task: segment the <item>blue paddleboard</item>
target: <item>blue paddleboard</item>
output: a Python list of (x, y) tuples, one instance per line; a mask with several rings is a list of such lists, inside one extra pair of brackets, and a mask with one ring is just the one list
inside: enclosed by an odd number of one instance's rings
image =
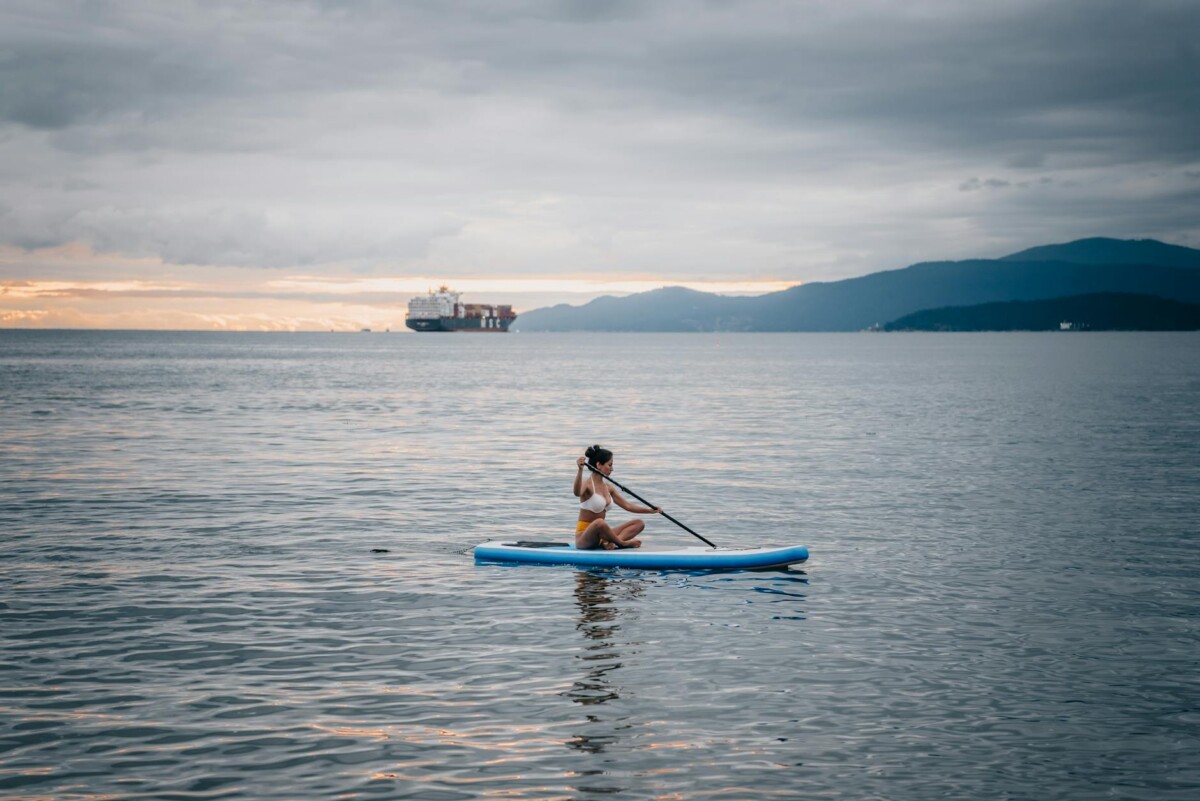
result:
[(475, 561), (548, 564), (564, 564), (582, 566), (698, 570), (737, 570), (779, 568), (808, 560), (808, 549), (803, 546), (734, 549), (699, 546), (668, 548), (648, 548), (609, 550), (578, 550), (565, 543), (514, 541), (492, 541), (475, 546)]

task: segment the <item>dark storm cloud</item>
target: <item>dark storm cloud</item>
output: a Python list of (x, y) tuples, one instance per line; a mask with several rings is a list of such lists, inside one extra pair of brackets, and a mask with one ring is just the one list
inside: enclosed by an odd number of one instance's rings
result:
[[(704, 256), (777, 272), (804, 259), (861, 268), (907, 249), (942, 219), (972, 214), (972, 230), (1022, 246), (1073, 235), (1152, 232), (1185, 240), (1197, 230), (1170, 209), (1200, 156), (1200, 3), (1175, 1), (939, 2), (602, 2), (598, 1), (157, 3), (147, 2), (8, 3), (0, 20), (0, 241), (30, 248), (78, 240), (112, 252), (155, 255), (172, 262), (275, 266), (399, 259), (442, 266), (509, 264), (542, 273), (617, 262), (639, 269), (685, 272)], [(943, 194), (910, 209), (904, 201), (932, 180)], [(865, 209), (876, 227), (869, 238), (857, 232)], [(1057, 233), (1037, 221), (1052, 206)], [(801, 259), (804, 246), (825, 238), (822, 249)], [(1177, 169), (1148, 182), (1144, 172)]]
[[(35, 127), (58, 128), (106, 115), (178, 113), (192, 103), (244, 101), (274, 107), (312, 92), (427, 87), (450, 96), (512, 91), (583, 109), (613, 105), (634, 114), (651, 107), (696, 109), (771, 126), (852, 127), (869, 140), (903, 134), (906, 147), (1006, 148), (1016, 164), (1063, 143), (1095, 149), (1097, 158), (1193, 158), (1200, 150), (1200, 44), (1200, 5), (1189, 2), (1128, 3), (1105, 0), (1069, 2), (985, 4), (772, 3), (646, 4), (590, 2), (443, 4), (273, 4), (179, 7), (169, 16), (136, 11), (138, 3), (113, 4), (109, 13), (61, 14), (50, 37), (45, 25), (10, 28), (0, 61), (0, 119)], [(125, 28), (123, 37), (104, 31)]]
[(686, 19), (662, 25), (642, 53), (622, 60), (616, 72), (627, 87), (659, 102), (708, 109), (773, 126), (803, 130), (805, 126), (850, 128), (869, 141), (888, 141), (907, 150), (1001, 151), (1015, 164), (1041, 165), (1045, 152), (1069, 147), (1103, 163), (1121, 159), (1188, 160), (1200, 155), (1200, 45), (1200, 5), (1193, 3), (1132, 3), (1100, 1), (1023, 4), (846, 4), (841, 8), (803, 4), (773, 6), (759, 21)]
[(140, 115), (168, 113), (196, 97), (218, 92), (230, 83), (221, 66), (193, 56), (158, 51), (141, 43), (117, 43), (99, 45), (85, 41), (59, 42), (8, 42), (0, 54), (0, 120), (42, 129), (62, 129), (72, 125), (116, 114), (133, 113)]

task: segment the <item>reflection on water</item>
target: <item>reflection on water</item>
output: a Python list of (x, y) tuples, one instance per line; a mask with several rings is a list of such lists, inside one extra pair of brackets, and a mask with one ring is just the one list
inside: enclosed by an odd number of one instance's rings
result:
[[(794, 568), (785, 568), (781, 571), (777, 571), (778, 581), (772, 583), (779, 586), (754, 586), (754, 592), (777, 597), (771, 599), (791, 604), (790, 598), (801, 601), (806, 598), (806, 593), (798, 590), (807, 589), (808, 581), (808, 573), (802, 569)], [(787, 620), (804, 621), (806, 617), (802, 608), (786, 609), (790, 614), (781, 613), (772, 616), (772, 620)], [(795, 587), (788, 586), (794, 582)]]
[[(645, 591), (635, 582), (616, 582), (603, 574), (581, 571), (576, 574), (575, 599), (580, 614), (576, 629), (585, 637), (585, 645), (576, 658), (582, 663), (583, 674), (564, 695), (580, 705), (594, 707), (620, 698), (620, 687), (613, 676), (622, 666), (622, 660), (637, 653), (614, 637), (620, 629), (618, 607), (613, 604), (613, 595), (619, 593), (627, 600), (638, 599)], [(620, 731), (628, 729), (630, 725), (618, 718), (607, 721), (599, 709), (592, 709), (585, 717), (587, 729), (566, 742), (569, 748), (588, 753), (601, 753), (616, 742)]]

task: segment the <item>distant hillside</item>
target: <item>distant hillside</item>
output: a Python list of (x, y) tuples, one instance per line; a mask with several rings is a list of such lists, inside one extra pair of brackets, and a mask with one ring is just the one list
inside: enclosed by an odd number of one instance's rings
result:
[(1085, 264), (1146, 264), (1193, 269), (1200, 269), (1200, 250), (1168, 244), (1153, 239), (1135, 240), (1122, 240), (1106, 238), (1089, 238), (1068, 243), (1036, 247), (1003, 257), (1002, 261), (1064, 261)]
[[(625, 297), (602, 297), (582, 306), (564, 305), (524, 312), (512, 328), (523, 331), (853, 331), (883, 324), (922, 310), (998, 302), (1029, 301), (1099, 293), (1117, 293), (1151, 295), (1193, 304), (1200, 300), (1200, 251), (1152, 241), (1082, 240), (1070, 244), (1046, 246), (1056, 259), (1031, 261), (1026, 257), (1037, 248), (1001, 259), (926, 263), (835, 282), (812, 283), (757, 297), (728, 297), (678, 288), (667, 288)], [(1102, 260), (1118, 251), (1137, 261), (1115, 264)], [(1152, 257), (1170, 260), (1166, 265), (1146, 260)]]
[(520, 331), (632, 331), (649, 332), (736, 331), (754, 330), (755, 318), (748, 305), (757, 298), (732, 297), (700, 292), (680, 287), (668, 287), (625, 297), (601, 297), (579, 307), (563, 304), (522, 313), (513, 327)]
[(1018, 301), (932, 309), (907, 315), (884, 326), (885, 331), (937, 331), (941, 332), (996, 331), (1036, 331), (1059, 330), (1061, 322), (1070, 322), (1074, 328), (1096, 331), (1107, 330), (1188, 331), (1200, 330), (1200, 304), (1184, 303), (1147, 295), (1116, 293), (1098, 293), (1034, 301)]
[(1035, 300), (1100, 292), (1121, 292), (1155, 295), (1190, 302), (1200, 302), (1200, 271), (1154, 266), (1092, 265), (1057, 262), (1009, 262), (988, 260), (919, 264), (906, 268), (832, 283), (808, 284), (756, 299), (758, 331), (843, 331), (860, 330), (925, 309), (1000, 301)]

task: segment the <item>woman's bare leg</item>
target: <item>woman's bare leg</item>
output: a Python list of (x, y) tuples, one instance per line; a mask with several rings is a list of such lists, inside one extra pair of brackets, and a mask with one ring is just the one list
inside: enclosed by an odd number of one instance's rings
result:
[(614, 528), (613, 533), (619, 543), (619, 547), (640, 547), (641, 542), (635, 538), (644, 530), (645, 526), (643, 521), (639, 519), (635, 519), (626, 522)]
[(594, 549), (598, 547), (609, 547), (624, 548), (639, 547), (641, 543), (634, 538), (644, 527), (644, 523), (639, 520), (629, 521), (614, 529), (603, 519), (596, 519), (576, 536), (576, 549)]
[(614, 534), (612, 529), (604, 519), (595, 519), (584, 530), (576, 535), (576, 548), (583, 550), (595, 549), (601, 547), (611, 548), (620, 546), (614, 540)]

